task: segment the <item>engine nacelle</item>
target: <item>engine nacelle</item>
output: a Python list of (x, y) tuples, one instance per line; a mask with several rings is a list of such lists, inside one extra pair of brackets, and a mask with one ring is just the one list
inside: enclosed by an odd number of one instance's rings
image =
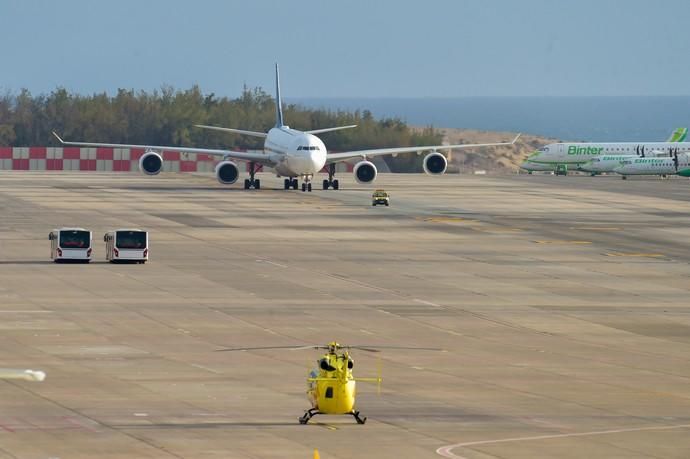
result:
[(367, 160), (358, 162), (354, 167), (353, 171), (356, 181), (361, 184), (366, 183), (371, 183), (376, 179), (377, 175), (377, 169), (373, 163)]
[(161, 155), (154, 151), (148, 150), (145, 154), (140, 157), (139, 162), (139, 167), (140, 171), (147, 175), (156, 175), (160, 173), (163, 167), (163, 159)]
[(215, 174), (219, 183), (229, 185), (234, 183), (238, 180), (239, 174), (239, 169), (237, 165), (233, 162), (229, 161), (222, 161), (215, 166)]
[(426, 174), (435, 175), (439, 175), (444, 174), (447, 168), (447, 160), (444, 155), (438, 152), (434, 151), (427, 155), (424, 159), (423, 164), (423, 168)]

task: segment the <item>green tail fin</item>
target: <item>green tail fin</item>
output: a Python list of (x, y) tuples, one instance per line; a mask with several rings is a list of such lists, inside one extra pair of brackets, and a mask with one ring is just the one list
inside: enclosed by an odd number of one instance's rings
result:
[(686, 139), (688, 128), (676, 128), (672, 133), (667, 142), (674, 142), (672, 143), (682, 142)]

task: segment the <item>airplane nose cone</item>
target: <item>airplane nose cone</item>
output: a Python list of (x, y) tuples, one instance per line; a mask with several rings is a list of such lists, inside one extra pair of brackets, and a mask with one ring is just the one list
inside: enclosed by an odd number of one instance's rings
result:
[(311, 160), (314, 173), (318, 173), (325, 165), (326, 159), (326, 152), (318, 150), (311, 152)]

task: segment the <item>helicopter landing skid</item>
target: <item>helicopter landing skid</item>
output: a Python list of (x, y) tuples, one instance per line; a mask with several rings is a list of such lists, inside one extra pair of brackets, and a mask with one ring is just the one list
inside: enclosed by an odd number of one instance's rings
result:
[(365, 424), (365, 423), (367, 419), (366, 417), (360, 417), (360, 412), (358, 411), (352, 411), (350, 414), (354, 417), (358, 424)]
[[(313, 408), (306, 411), (302, 417), (298, 418), (300, 424), (304, 425), (308, 423), (311, 418), (318, 414), (321, 414), (317, 409)], [(358, 424), (365, 424), (367, 417), (360, 417), (360, 411), (351, 411), (353, 412), (347, 413), (353, 416)]]
[(299, 418), (299, 423), (302, 424), (307, 424), (311, 418), (317, 414), (319, 414), (318, 410), (314, 408), (313, 408), (306, 411), (303, 416)]

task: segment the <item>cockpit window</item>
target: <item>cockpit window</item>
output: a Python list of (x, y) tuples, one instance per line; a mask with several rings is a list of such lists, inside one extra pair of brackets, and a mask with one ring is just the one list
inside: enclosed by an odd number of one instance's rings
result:
[(547, 147), (543, 147), (537, 151), (544, 152), (548, 152), (549, 150), (549, 148)]
[(319, 150), (321, 149), (317, 146), (298, 146), (297, 150)]

